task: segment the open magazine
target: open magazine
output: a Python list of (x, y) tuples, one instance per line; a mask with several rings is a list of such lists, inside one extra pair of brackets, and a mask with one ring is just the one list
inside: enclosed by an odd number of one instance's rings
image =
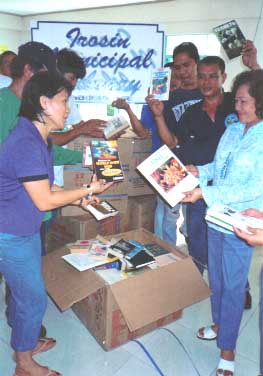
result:
[(249, 227), (255, 228), (259, 228), (263, 229), (263, 220), (254, 217), (243, 215), (239, 212), (227, 206), (221, 205), (219, 204), (215, 204), (208, 209), (205, 219), (209, 222), (216, 224), (233, 232), (233, 227), (235, 227), (249, 233), (248, 228)]
[(240, 28), (235, 20), (233, 20), (213, 28), (213, 32), (215, 33), (227, 55), (229, 59), (232, 59), (237, 57), (241, 55), (243, 44), (246, 38), (245, 37)]
[(163, 145), (140, 164), (136, 167), (140, 172), (158, 192), (170, 206), (174, 207), (175, 205), (185, 197), (184, 193), (193, 189), (199, 184), (199, 180), (186, 170), (185, 166), (181, 162), (169, 148), (165, 145)]

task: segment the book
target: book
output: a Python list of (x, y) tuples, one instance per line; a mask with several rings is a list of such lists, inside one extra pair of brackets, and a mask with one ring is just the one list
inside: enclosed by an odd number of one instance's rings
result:
[(185, 167), (170, 149), (165, 145), (163, 145), (136, 167), (140, 172), (158, 192), (169, 205), (173, 207), (184, 198), (184, 193), (193, 189), (199, 184), (199, 180), (194, 175), (187, 171)]
[(171, 251), (169, 251), (166, 249), (165, 249), (158, 244), (156, 243), (148, 243), (144, 245), (144, 246), (148, 253), (149, 253), (154, 257), (155, 257), (169, 253)]
[(98, 179), (104, 179), (108, 182), (113, 182), (111, 181), (118, 182), (124, 180), (124, 176), (122, 168), (119, 157), (118, 146), (117, 141), (93, 140), (90, 143), (93, 162), (94, 169)]
[(150, 264), (154, 263), (155, 261), (154, 257), (152, 256), (144, 250), (142, 250), (134, 256), (129, 259), (129, 261), (132, 265), (132, 268), (136, 268), (135, 269), (143, 267)]
[(95, 257), (88, 252), (84, 254), (79, 254), (77, 253), (73, 254), (69, 254), (62, 256), (63, 259), (78, 270), (79, 271), (85, 271), (85, 270), (93, 268), (97, 266), (105, 264), (109, 262), (110, 262), (105, 256), (100, 258), (101, 257)]
[(171, 74), (171, 69), (169, 68), (158, 68), (160, 69), (153, 70), (151, 75), (150, 88), (150, 94), (156, 99), (164, 101), (169, 99), (170, 86)]
[(214, 28), (213, 27), (213, 31), (219, 40), (219, 41), (227, 55), (229, 59), (233, 59), (241, 55), (243, 44), (246, 39), (239, 26), (235, 20), (231, 20), (231, 21), (225, 23)]
[(118, 214), (118, 210), (113, 207), (109, 202), (105, 201), (102, 201), (98, 204), (94, 204), (94, 203), (87, 205), (86, 209), (99, 221), (106, 218), (117, 215)]
[(129, 123), (123, 117), (119, 116), (115, 117), (114, 117), (108, 121), (107, 120), (106, 126), (103, 131), (104, 133), (105, 138), (108, 139), (114, 136), (120, 132), (124, 131), (125, 129), (129, 128)]
[(230, 207), (218, 204), (215, 204), (208, 209), (205, 219), (209, 222), (213, 223), (228, 230), (233, 231), (233, 227), (235, 227), (249, 233), (248, 227), (257, 228), (263, 229), (263, 220), (257, 218), (244, 215), (234, 209), (230, 208)]
[(70, 253), (87, 253), (89, 250), (91, 246), (92, 242), (92, 240), (79, 240), (74, 243), (70, 243), (66, 244), (66, 246), (68, 249), (69, 247)]
[(121, 258), (125, 257), (126, 255), (127, 254), (132, 251), (136, 248), (134, 245), (123, 239), (120, 239), (114, 244), (109, 247), (109, 253)]

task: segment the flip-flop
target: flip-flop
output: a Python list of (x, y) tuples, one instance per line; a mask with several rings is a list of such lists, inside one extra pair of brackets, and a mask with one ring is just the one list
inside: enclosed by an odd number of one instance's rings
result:
[[(38, 339), (38, 343), (36, 347), (32, 352), (32, 356), (33, 356), (39, 353), (45, 352), (53, 348), (56, 344), (56, 340), (52, 338), (46, 337), (42, 337)], [(14, 352), (12, 357), (14, 361), (16, 361), (16, 357)]]
[[(205, 340), (209, 341), (214, 340), (217, 338), (217, 334), (212, 328), (212, 326), (207, 326), (199, 329), (196, 335), (198, 339)], [(200, 331), (204, 332), (203, 333), (203, 335), (200, 334)]]
[[(20, 368), (16, 370), (13, 376), (32, 376), (29, 373)], [(62, 374), (56, 371), (49, 369), (51, 368), (46, 368), (47, 372), (45, 375), (46, 376), (63, 376)]]
[(220, 358), (220, 360), (217, 368), (216, 375), (217, 376), (234, 376), (235, 361), (231, 361)]

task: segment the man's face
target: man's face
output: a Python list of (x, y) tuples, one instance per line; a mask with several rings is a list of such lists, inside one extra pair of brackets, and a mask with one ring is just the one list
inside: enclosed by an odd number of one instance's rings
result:
[(181, 87), (186, 89), (190, 86), (192, 86), (195, 84), (197, 73), (197, 65), (194, 59), (190, 57), (187, 53), (178, 53), (174, 58), (174, 65), (177, 77), (181, 82)]
[(17, 55), (13, 54), (8, 54), (4, 56), (1, 67), (1, 72), (3, 75), (11, 77), (10, 65), (12, 61), (15, 57)]
[(221, 94), (222, 93), (222, 89), (223, 83), (224, 83), (226, 78), (226, 74), (221, 72), (220, 68), (219, 68), (218, 64), (213, 64), (209, 65), (201, 64), (198, 69), (198, 86), (202, 94), (205, 98), (210, 98), (215, 97)]
[(77, 78), (75, 74), (71, 72), (68, 72), (63, 74), (64, 78), (68, 81), (73, 88), (74, 89), (77, 83)]

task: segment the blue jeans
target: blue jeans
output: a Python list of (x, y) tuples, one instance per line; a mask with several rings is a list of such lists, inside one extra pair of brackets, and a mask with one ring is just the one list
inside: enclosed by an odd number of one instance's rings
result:
[(207, 224), (205, 219), (206, 211), (206, 206), (205, 201), (201, 199), (196, 202), (192, 204), (191, 203), (187, 204), (187, 212), (186, 219), (188, 235), (188, 250), (201, 274), (204, 272), (204, 268), (207, 264), (208, 260), (208, 252), (207, 229)]
[(260, 282), (260, 373), (263, 374), (263, 267), (261, 271)]
[(157, 195), (157, 203), (155, 212), (154, 225), (154, 232), (158, 237), (175, 246), (176, 244), (177, 236), (176, 232), (177, 228), (177, 222), (179, 218), (180, 214), (179, 215), (180, 204), (177, 204), (173, 209), (161, 198)]
[(39, 234), (21, 237), (9, 234), (0, 233), (0, 272), (2, 272), (11, 291), (8, 313), (8, 322), (12, 329), (11, 338), (11, 346), (16, 351), (26, 351), (33, 350), (37, 344), (42, 321), (46, 308), (47, 298), (41, 270), (41, 244)]
[(222, 350), (235, 350), (239, 329), (244, 307), (246, 285), (252, 254), (254, 248), (250, 246), (245, 242), (233, 234), (224, 233), (208, 227), (208, 266), (210, 287), (212, 292), (211, 299), (212, 314), (213, 322), (219, 326), (217, 341), (217, 345)]

